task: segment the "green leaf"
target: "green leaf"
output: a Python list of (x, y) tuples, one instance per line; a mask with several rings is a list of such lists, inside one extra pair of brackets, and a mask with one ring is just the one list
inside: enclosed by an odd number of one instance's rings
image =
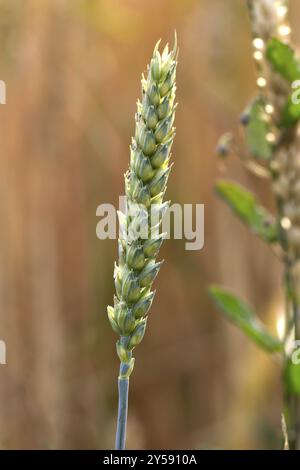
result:
[(273, 216), (258, 203), (254, 195), (239, 184), (224, 180), (220, 180), (216, 185), (216, 192), (229, 206), (238, 217), (250, 228), (252, 232), (260, 237), (269, 243), (272, 243), (278, 241), (279, 237), (278, 227)]
[(294, 103), (293, 102), (291, 98), (290, 97), (283, 111), (282, 117), (279, 126), (282, 127), (288, 128), (293, 126), (297, 123), (300, 118), (300, 104)]
[(285, 366), (284, 373), (284, 384), (285, 388), (288, 393), (296, 395), (300, 395), (300, 364), (293, 363), (291, 359), (289, 359), (286, 364)]
[[(277, 39), (273, 39), (267, 44), (266, 55), (267, 59), (270, 61), (274, 69), (285, 79), (292, 84), (294, 82), (300, 79), (300, 61), (295, 52), (290, 45), (284, 43)], [(294, 103), (290, 96), (283, 111), (283, 114), (279, 124), (280, 127), (291, 127), (297, 123), (300, 118), (300, 104)], [(293, 92), (291, 88), (291, 96)]]
[(270, 131), (269, 125), (266, 119), (265, 107), (264, 102), (260, 99), (255, 99), (251, 104), (248, 110), (248, 122), (245, 129), (247, 146), (250, 154), (254, 157), (259, 159), (268, 160), (272, 157), (272, 145), (267, 139), (267, 135)]
[(250, 306), (233, 294), (218, 286), (211, 286), (209, 290), (211, 296), (217, 305), (229, 319), (232, 322), (237, 326), (251, 339), (262, 348), (267, 351), (273, 353), (282, 351), (283, 345), (279, 340), (271, 335), (265, 328), (258, 318), (254, 314)]
[(282, 42), (279, 39), (275, 38), (269, 41), (267, 46), (266, 53), (266, 57), (271, 63), (274, 69), (283, 77), (290, 82), (292, 82), (300, 78), (300, 62), (291, 46)]

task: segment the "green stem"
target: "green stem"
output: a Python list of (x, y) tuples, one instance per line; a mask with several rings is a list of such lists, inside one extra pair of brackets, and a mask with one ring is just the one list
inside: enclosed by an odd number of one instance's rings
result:
[[(297, 394), (293, 396), (294, 416), (294, 428), (295, 446), (295, 450), (300, 450), (300, 398)], [(298, 302), (299, 297), (298, 296), (298, 291), (297, 286), (294, 285), (295, 294), (295, 298), (293, 298), (293, 316), (295, 332), (295, 341), (300, 341), (300, 306)]]
[[(287, 327), (286, 340), (288, 340), (292, 326), (295, 332), (294, 336), (294, 340), (300, 340), (300, 306), (298, 300), (299, 298), (297, 282), (294, 278), (293, 269), (296, 265), (286, 264), (286, 271), (285, 278), (287, 303), (286, 301), (286, 321)], [(285, 395), (284, 399), (285, 403), (285, 410), (289, 442), (289, 446), (291, 450), (300, 450), (300, 397), (285, 390)], [(285, 351), (284, 356), (284, 362), (286, 363), (289, 359)]]
[(124, 365), (122, 362), (120, 365), (120, 374), (118, 380), (118, 390), (119, 394), (118, 409), (117, 428), (116, 433), (115, 450), (125, 450), (126, 434), (127, 423), (128, 403), (129, 377), (123, 377), (123, 371)]

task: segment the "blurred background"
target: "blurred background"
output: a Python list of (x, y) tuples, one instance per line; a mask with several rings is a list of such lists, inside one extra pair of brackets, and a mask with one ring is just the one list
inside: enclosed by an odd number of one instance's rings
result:
[[(106, 306), (113, 301), (113, 264), (117, 254), (117, 242), (109, 240), (100, 241), (96, 236), (96, 207), (102, 203), (118, 204), (119, 195), (124, 193), (123, 173), (128, 167), (130, 139), (134, 131), (135, 102), (140, 93), (140, 77), (150, 59), (154, 45), (159, 38), (172, 43), (175, 27), (178, 34), (179, 45), (177, 133), (173, 150), (175, 164), (168, 185), (168, 197), (175, 203), (205, 203), (205, 245), (202, 251), (185, 251), (184, 241), (170, 240), (163, 245), (161, 256), (166, 260), (156, 281), (157, 295), (152, 308), (145, 338), (135, 352), (136, 364), (131, 381), (127, 448), (170, 449), (224, 448), (229, 449), (279, 448), (281, 444), (281, 395), (279, 369), (275, 361), (256, 348), (216, 311), (206, 293), (209, 282), (220, 282), (249, 299), (271, 331), (276, 332), (276, 319), (281, 307), (280, 288), (281, 274), (279, 264), (262, 242), (250, 235), (213, 193), (214, 182), (219, 176), (237, 179), (256, 191), (267, 206), (273, 206), (266, 182), (246, 173), (237, 158), (230, 159), (226, 165), (215, 156), (214, 150), (220, 134), (237, 126), (239, 114), (255, 91), (255, 72), (251, 57), (250, 34), (245, 2), (240, 0), (43, 0), (0, 0), (0, 78), (7, 84), (7, 104), (0, 106), (1, 169), (0, 174), (0, 337), (7, 345), (7, 365), (0, 365), (0, 447), (8, 449), (48, 448), (100, 449), (113, 448), (116, 418), (118, 360), (115, 351), (116, 336), (112, 331), (106, 316)], [(299, 2), (291, 0), (293, 27), (300, 12)], [(294, 41), (300, 40), (299, 33), (294, 30)]]

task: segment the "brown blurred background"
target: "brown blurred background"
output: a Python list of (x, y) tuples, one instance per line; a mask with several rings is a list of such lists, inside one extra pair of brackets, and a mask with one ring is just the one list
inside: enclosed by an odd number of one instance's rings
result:
[[(0, 0), (0, 78), (7, 83), (7, 104), (0, 107), (1, 170), (0, 177), (0, 337), (7, 344), (7, 365), (0, 366), (0, 448), (113, 448), (116, 416), (118, 360), (115, 351), (116, 338), (106, 318), (106, 305), (113, 300), (113, 266), (117, 250), (116, 241), (96, 239), (96, 208), (101, 202), (117, 204), (119, 195), (123, 193), (123, 174), (128, 165), (130, 140), (134, 129), (135, 102), (140, 93), (140, 75), (145, 70), (157, 38), (172, 42), (175, 27), (179, 38), (177, 134), (173, 153), (175, 163), (169, 183), (168, 196), (175, 203), (205, 203), (205, 248), (199, 252), (184, 251), (184, 241), (166, 241), (160, 254), (166, 261), (156, 282), (157, 292), (145, 339), (136, 350), (136, 366), (131, 382), (127, 448), (221, 448), (230, 449), (277, 448), (281, 441), (280, 419), (281, 401), (279, 369), (276, 362), (252, 345), (213, 308), (206, 291), (209, 282), (221, 282), (247, 298), (274, 332), (280, 299), (280, 272), (278, 263), (262, 242), (252, 237), (213, 194), (213, 183), (219, 175), (235, 178), (256, 190), (267, 206), (272, 202), (265, 183), (246, 173), (236, 158), (230, 159), (227, 168), (217, 160), (214, 150), (219, 134), (237, 126), (238, 115), (254, 92), (255, 71), (251, 58), (250, 34), (245, 2), (239, 0), (28, 0)], [(300, 5), (294, 0), (292, 6), (295, 26)]]

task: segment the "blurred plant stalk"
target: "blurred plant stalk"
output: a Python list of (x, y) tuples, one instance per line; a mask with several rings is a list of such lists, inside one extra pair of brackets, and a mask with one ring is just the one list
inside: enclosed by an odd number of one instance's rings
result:
[[(255, 174), (265, 174), (270, 182), (276, 200), (277, 214), (273, 215), (260, 205), (254, 195), (234, 183), (221, 181), (217, 185), (217, 192), (246, 225), (272, 247), (283, 263), (284, 269), (284, 277), (283, 282), (286, 300), (284, 324), (279, 340), (268, 333), (249, 306), (232, 294), (227, 292), (216, 286), (211, 288), (212, 297), (232, 321), (259, 345), (269, 352), (281, 352), (283, 359), (284, 417), (287, 428), (288, 444), (290, 449), (300, 449), (300, 365), (293, 360), (293, 353), (300, 339), (300, 131), (299, 123), (300, 115), (300, 106), (292, 101), (293, 83), (300, 78), (300, 63), (290, 41), (291, 28), (287, 20), (288, 5), (286, 0), (247, 0), (251, 24), (253, 43), (253, 55), (258, 71), (257, 85), (259, 93), (249, 104), (241, 117), (241, 123), (245, 129), (246, 149), (237, 152), (250, 167), (256, 169)], [(233, 145), (233, 139), (227, 137), (225, 150), (224, 140), (221, 148), (223, 156), (231, 150), (236, 151), (237, 147)]]
[[(277, 55), (281, 45), (286, 45), (285, 55), (289, 50), (291, 28), (287, 19), (288, 5), (287, 0), (264, 0), (258, 1), (248, 0), (248, 4), (252, 27), (254, 55), (259, 73), (257, 82), (261, 95), (265, 98), (271, 118), (269, 137), (274, 135), (272, 151), (269, 167), (272, 178), (272, 185), (277, 204), (278, 214), (277, 218), (280, 229), (280, 243), (283, 251), (284, 275), (284, 282), (286, 293), (285, 322), (283, 358), (285, 369), (289, 368), (291, 341), (300, 340), (300, 265), (299, 261), (300, 247), (299, 191), (300, 177), (299, 155), (300, 147), (299, 126), (297, 121), (291, 126), (283, 126), (283, 118), (291, 93), (291, 86), (288, 77), (284, 76), (286, 71), (280, 72), (272, 60), (273, 54)], [(284, 414), (287, 425), (289, 449), (300, 449), (300, 397), (292, 391), (290, 385), (284, 385)], [(270, 45), (275, 37), (278, 41)]]

